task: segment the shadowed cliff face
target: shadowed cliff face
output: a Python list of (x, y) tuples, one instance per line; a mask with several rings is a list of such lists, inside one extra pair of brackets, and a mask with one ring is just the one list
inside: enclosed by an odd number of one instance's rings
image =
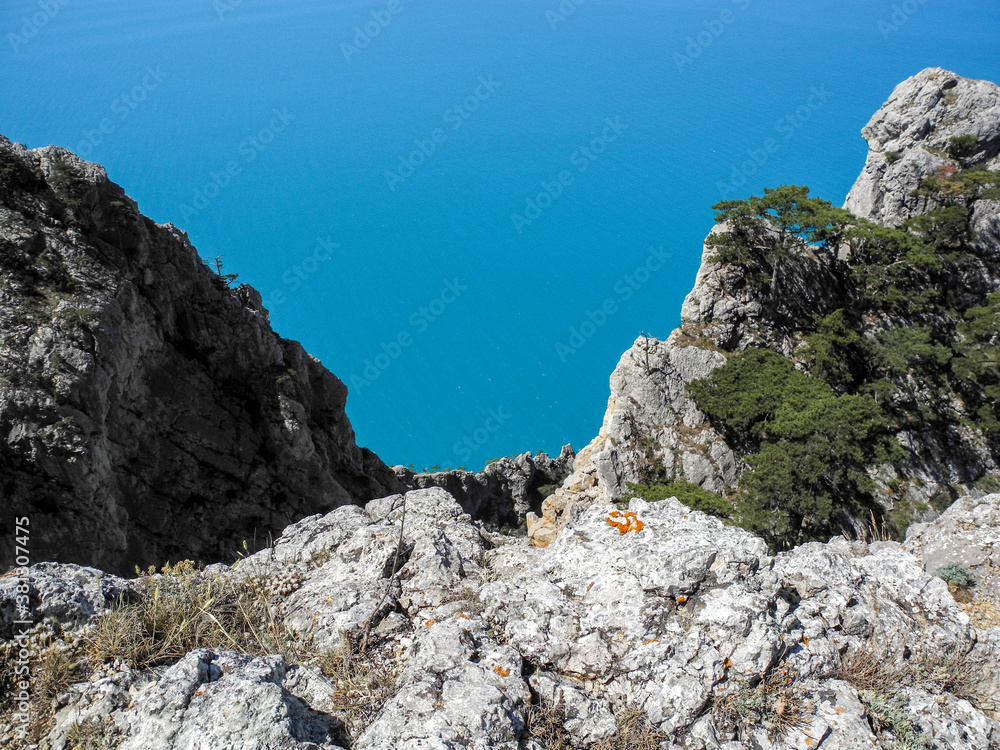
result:
[(291, 521), (308, 514), (389, 494), (401, 486), (395, 476), (371, 451), (357, 447), (345, 410), (347, 387), (295, 342), (282, 339), (270, 329), (258, 292), (246, 285), (232, 290), (202, 263), (183, 231), (150, 221), (100, 167), (53, 146), (31, 152), (0, 137), (0, 495), (3, 507), (0, 534), (11, 540), (14, 517), (31, 517), (30, 558), (93, 564), (115, 572), (175, 558), (229, 559), (244, 539), (260, 544)]

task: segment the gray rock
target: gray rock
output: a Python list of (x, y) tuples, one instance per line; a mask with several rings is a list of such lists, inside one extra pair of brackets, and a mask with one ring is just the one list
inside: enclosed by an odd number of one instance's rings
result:
[(283, 749), (296, 750), (337, 750), (343, 734), (342, 724), (333, 717), (314, 710), (284, 687), (291, 671), (280, 656), (253, 658), (231, 652), (214, 653), (204, 649), (189, 654), (165, 672), (158, 682), (141, 693), (126, 718), (132, 733), (119, 750), (219, 750), (226, 748), (253, 750)]
[[(969, 750), (996, 747), (999, 728), (987, 709), (1000, 695), (995, 666), (1000, 658), (1000, 629), (977, 631), (941, 581), (929, 575), (915, 557), (896, 543), (815, 542), (771, 558), (762, 540), (670, 499), (653, 504), (633, 498), (627, 511), (600, 504), (577, 507), (567, 528), (544, 549), (523, 538), (497, 536), (503, 543), (489, 550), (476, 522), (444, 490), (433, 488), (372, 500), (364, 510), (346, 507), (293, 524), (273, 546), (216, 575), (275, 577), (290, 569), (302, 577), (298, 589), (272, 593), (272, 605), (317, 655), (369, 636), (383, 644), (377, 665), (389, 678), (385, 693), (363, 722), (344, 708), (342, 686), (309, 666), (288, 664), (281, 656), (247, 656), (219, 650), (199, 649), (168, 668), (140, 671), (111, 663), (61, 696), (47, 746), (63, 750), (73, 724), (106, 716), (123, 736), (123, 750), (239, 747), (388, 749), (457, 748), (539, 750), (530, 735), (538, 701), (564, 715), (564, 727), (578, 748), (611, 739), (626, 707), (670, 739), (664, 746), (687, 750), (875, 747), (860, 667), (844, 667), (844, 653), (900, 671), (875, 698), (887, 702), (900, 691), (901, 707), (929, 737), (930, 747)], [(799, 720), (775, 733), (774, 717), (795, 714)], [(58, 565), (48, 574), (72, 580), (78, 571)], [(744, 718), (735, 726), (725, 716)]]
[(932, 574), (940, 568), (953, 563), (967, 568), (977, 580), (976, 591), (1000, 605), (1000, 493), (977, 497), (972, 495), (959, 498), (933, 522), (910, 527), (904, 547), (920, 560), (927, 571)]
[[(964, 78), (942, 68), (928, 68), (898, 85), (888, 100), (862, 131), (870, 150), (864, 170), (848, 195), (845, 208), (858, 215), (888, 226), (897, 226), (907, 219), (926, 210), (923, 199), (910, 195), (923, 179), (951, 160), (947, 154), (950, 138), (961, 135), (975, 135), (980, 141), (979, 149), (965, 161), (965, 165), (996, 169), (1000, 162), (1000, 90), (995, 83)], [(894, 153), (895, 162), (891, 163), (887, 156)]]
[(16, 628), (18, 633), (28, 627), (22, 623), (36, 624), (51, 618), (61, 625), (72, 626), (88, 622), (124, 597), (132, 596), (133, 586), (131, 582), (96, 569), (68, 564), (40, 563), (25, 569), (17, 569), (13, 574), (0, 578), (0, 641), (11, 639), (15, 630), (15, 621), (22, 621)]
[(500, 458), (488, 464), (483, 471), (476, 473), (460, 470), (432, 473), (413, 474), (402, 467), (393, 468), (409, 486), (416, 488), (440, 487), (456, 498), (466, 512), (492, 526), (518, 526), (529, 511), (538, 511), (544, 498), (563, 482), (571, 472), (575, 454), (571, 446), (566, 445), (557, 458), (550, 458), (544, 452), (533, 455), (529, 452), (519, 455)]

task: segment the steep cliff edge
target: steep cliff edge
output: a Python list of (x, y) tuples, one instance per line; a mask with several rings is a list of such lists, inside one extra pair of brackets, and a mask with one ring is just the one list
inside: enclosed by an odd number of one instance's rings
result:
[[(990, 294), (1000, 286), (1000, 205), (996, 193), (996, 170), (1000, 164), (1000, 88), (990, 82), (968, 80), (942, 69), (928, 69), (900, 84), (862, 132), (871, 146), (867, 163), (834, 227), (843, 234), (822, 248), (798, 242), (763, 283), (754, 279), (763, 270), (748, 263), (718, 263), (719, 237), (735, 232), (727, 223), (716, 226), (706, 243), (696, 281), (682, 308), (682, 325), (665, 341), (642, 337), (623, 356), (611, 378), (611, 395), (600, 434), (578, 454), (573, 474), (528, 522), (530, 537), (539, 545), (549, 544), (582, 506), (627, 497), (630, 484), (683, 479), (715, 493), (732, 496), (745, 470), (748, 451), (698, 409), (689, 384), (708, 377), (737, 353), (758, 347), (773, 351), (806, 368), (811, 337), (843, 311), (856, 320), (848, 333), (882, 357), (897, 356), (901, 363), (878, 362), (878, 380), (869, 372), (850, 388), (834, 383), (837, 392), (857, 392), (892, 404), (895, 436), (904, 454), (868, 469), (876, 487), (874, 509), (899, 512), (907, 519), (926, 520), (970, 486), (996, 475), (1000, 456), (996, 427), (984, 427), (980, 402), (994, 400), (974, 377), (953, 373), (961, 359), (947, 342), (961, 340), (970, 315), (981, 309), (980, 326), (990, 327)], [(935, 370), (919, 371), (908, 358), (913, 350), (950, 359)], [(752, 239), (749, 250), (773, 251), (777, 229), (769, 225), (765, 233)], [(890, 288), (894, 298), (886, 302), (888, 278), (915, 270), (908, 284)], [(837, 530), (857, 533), (856, 518), (844, 517)], [(898, 233), (882, 236), (879, 227), (895, 228)], [(742, 206), (727, 211), (739, 217)]]
[(392, 493), (403, 485), (373, 453), (357, 446), (345, 410), (347, 388), (297, 343), (280, 338), (270, 328), (257, 291), (245, 285), (233, 290), (202, 262), (182, 231), (150, 221), (100, 167), (55, 146), (29, 151), (0, 137), (0, 495), (4, 507), (0, 535), (12, 539), (14, 517), (31, 517), (31, 558), (88, 563), (115, 572), (178, 558), (229, 559), (244, 539), (262, 541), (303, 515)]

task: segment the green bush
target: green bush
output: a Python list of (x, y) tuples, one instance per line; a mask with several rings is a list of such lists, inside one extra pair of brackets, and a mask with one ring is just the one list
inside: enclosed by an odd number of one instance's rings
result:
[(678, 479), (669, 483), (657, 484), (627, 484), (632, 496), (638, 497), (649, 502), (657, 502), (673, 497), (689, 508), (722, 518), (728, 518), (732, 514), (733, 508), (732, 504), (720, 496), (684, 479)]
[(947, 583), (952, 584), (962, 589), (967, 589), (972, 587), (976, 583), (976, 579), (969, 569), (960, 563), (955, 562), (951, 562), (935, 570), (934, 575)]
[(736, 519), (739, 524), (765, 538), (776, 549), (809, 540), (824, 540), (835, 526), (835, 515), (842, 510), (859, 511), (866, 506), (872, 507), (875, 487), (865, 468), (897, 456), (899, 448), (890, 436), (890, 422), (871, 396), (835, 394), (826, 382), (797, 370), (791, 361), (769, 350), (751, 349), (732, 356), (726, 364), (716, 369), (709, 378), (690, 383), (688, 389), (700, 409), (705, 412), (733, 445), (744, 447), (748, 466), (739, 488)]
[(948, 141), (947, 153), (954, 159), (959, 159), (974, 154), (978, 148), (978, 138), (970, 133), (952, 137)]
[(921, 732), (913, 716), (906, 710), (909, 701), (904, 694), (898, 693), (890, 697), (884, 694), (870, 690), (859, 690), (858, 695), (867, 710), (869, 722), (878, 735), (889, 731), (894, 741), (892, 747), (902, 750), (925, 750), (931, 737)]

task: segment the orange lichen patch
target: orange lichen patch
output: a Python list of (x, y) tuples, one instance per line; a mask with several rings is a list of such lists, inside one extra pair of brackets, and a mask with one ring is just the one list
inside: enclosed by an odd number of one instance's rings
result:
[(493, 671), (500, 676), (505, 678), (510, 676), (510, 670), (497, 666)]
[(805, 743), (808, 747), (812, 747), (815, 743), (815, 740), (812, 738), (807, 736), (805, 739)]
[(682, 604), (686, 603), (687, 599), (687, 596), (683, 595), (679, 595), (675, 598), (678, 604)]
[(586, 590), (588, 592), (592, 589), (595, 584), (595, 582), (591, 582), (588, 586)]
[(203, 695), (204, 691), (202, 690), (197, 690), (194, 695), (199, 697)]
[(659, 642), (659, 639), (654, 638), (643, 642), (643, 645), (648, 645)]
[(804, 635), (802, 641), (805, 646), (808, 646), (810, 642), (809, 638), (805, 636)]
[(466, 613), (462, 612), (460, 612), (455, 616), (459, 619), (469, 620), (471, 618)]
[(436, 621), (432, 619), (426, 621), (424, 625), (429, 628), (430, 627), (434, 625)]
[(609, 525), (619, 530), (621, 536), (631, 532), (639, 532), (644, 528), (644, 524), (637, 516), (636, 512), (614, 510), (608, 516), (607, 521)]
[(731, 660), (727, 657), (723, 663), (723, 667), (726, 669), (730, 668), (732, 664)]

